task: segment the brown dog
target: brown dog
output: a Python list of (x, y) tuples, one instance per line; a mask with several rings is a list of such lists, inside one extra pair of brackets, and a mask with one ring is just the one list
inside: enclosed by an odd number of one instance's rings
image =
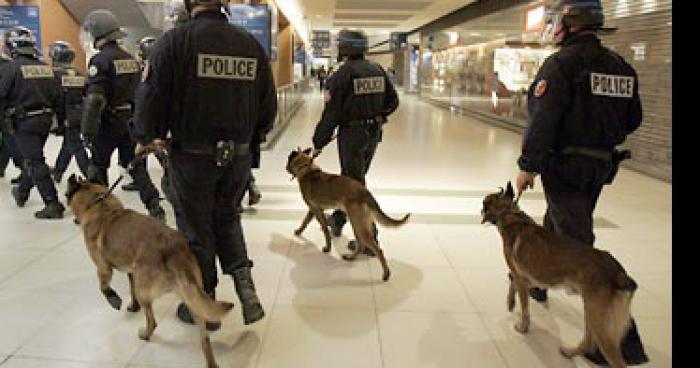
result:
[(567, 358), (594, 351), (597, 345), (613, 368), (627, 367), (620, 349), (621, 341), (630, 326), (630, 304), (637, 285), (627, 274), (621, 265), (608, 252), (599, 250), (574, 240), (549, 231), (538, 225), (526, 214), (518, 208), (510, 181), (506, 191), (488, 195), (483, 202), (483, 221), (496, 224), (502, 237), (505, 257), (512, 279), (507, 299), (508, 310), (512, 311), (515, 305), (515, 292), (517, 291), (521, 304), (521, 319), (514, 329), (525, 334), (529, 327), (528, 287), (550, 287), (563, 286), (583, 296), (585, 332), (583, 340), (577, 347), (559, 349)]
[(173, 291), (179, 295), (188, 306), (200, 328), (201, 344), (209, 368), (217, 367), (204, 321), (220, 321), (233, 307), (233, 303), (212, 301), (202, 290), (202, 281), (199, 266), (188, 246), (188, 241), (185, 236), (152, 218), (125, 208), (115, 196), (108, 194), (104, 186), (77, 180), (74, 174), (68, 180), (67, 201), (81, 225), (88, 253), (97, 267), (101, 291), (111, 306), (117, 310), (121, 308), (122, 300), (110, 286), (113, 269), (129, 273), (132, 301), (128, 311), (137, 312), (142, 306), (146, 319), (146, 328), (139, 330), (139, 338), (149, 340), (156, 326), (151, 302), (164, 294)]
[(352, 255), (343, 255), (343, 259), (351, 261), (367, 247), (378, 256), (383, 268), (383, 281), (389, 280), (390, 272), (386, 260), (374, 234), (374, 220), (386, 227), (398, 227), (403, 225), (408, 221), (410, 214), (405, 215), (401, 220), (396, 220), (389, 217), (382, 211), (372, 194), (359, 182), (348, 177), (326, 173), (313, 163), (314, 157), (310, 156), (311, 148), (304, 151), (299, 149), (290, 153), (286, 168), (288, 172), (297, 178), (303, 198), (309, 208), (308, 212), (301, 225), (295, 232), (298, 237), (303, 231), (314, 216), (323, 228), (326, 244), (322, 252), (329, 252), (331, 247), (331, 239), (323, 209), (341, 209), (347, 213), (349, 222), (352, 226), (358, 244)]

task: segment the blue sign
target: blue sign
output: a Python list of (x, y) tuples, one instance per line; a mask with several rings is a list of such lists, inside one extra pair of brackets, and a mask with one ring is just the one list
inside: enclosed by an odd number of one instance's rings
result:
[(272, 49), (271, 36), (271, 12), (267, 4), (233, 4), (229, 5), (231, 13), (229, 20), (230, 23), (236, 25), (245, 29), (253, 35), (264, 48), (268, 56), (272, 58), (271, 47)]
[(23, 26), (29, 29), (33, 32), (36, 39), (37, 49), (41, 50), (41, 34), (39, 6), (29, 5), (2, 5), (0, 8), (0, 30), (5, 31), (3, 30), (19, 26)]
[(306, 50), (302, 47), (295, 49), (294, 58), (294, 63), (305, 64), (306, 62)]

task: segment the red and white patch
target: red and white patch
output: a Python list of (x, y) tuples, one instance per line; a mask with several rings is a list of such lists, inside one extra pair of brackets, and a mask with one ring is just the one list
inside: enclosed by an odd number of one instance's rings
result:
[(548, 85), (546, 80), (540, 80), (537, 85), (535, 89), (535, 97), (538, 98), (542, 97), (546, 92), (547, 90)]
[(150, 65), (148, 61), (146, 61), (142, 72), (142, 76), (141, 78), (142, 82), (145, 82), (148, 78), (150, 74)]

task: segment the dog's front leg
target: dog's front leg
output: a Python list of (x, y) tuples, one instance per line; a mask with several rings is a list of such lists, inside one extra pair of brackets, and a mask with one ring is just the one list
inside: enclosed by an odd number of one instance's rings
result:
[(100, 283), (100, 287), (101, 291), (107, 300), (110, 305), (116, 310), (120, 310), (122, 302), (122, 299), (110, 285), (113, 273), (112, 268), (107, 266), (107, 267), (98, 268), (98, 276)]
[(200, 318), (199, 316), (193, 315), (194, 319), (200, 330), (200, 341), (203, 353), (204, 353), (207, 365), (207, 368), (219, 368), (215, 360), (208, 332), (207, 332), (204, 319)]
[(300, 236), (302, 233), (306, 228), (314, 216), (312, 211), (308, 211), (305, 218), (303, 220), (301, 226), (297, 229), (296, 229), (294, 233), (296, 236)]
[(325, 216), (323, 212), (320, 208), (316, 208), (311, 210), (321, 226), (325, 239), (325, 247), (321, 250), (325, 253), (328, 253), (331, 249), (331, 236), (328, 228), (328, 224), (326, 220)]
[(528, 333), (530, 321), (529, 306), (528, 283), (520, 275), (514, 274), (515, 287), (517, 290), (521, 306), (521, 318), (519, 322), (515, 326), (516, 331), (523, 333)]
[(134, 278), (132, 273), (129, 273), (128, 275), (130, 287), (131, 301), (130, 305), (127, 308), (128, 311), (134, 313), (139, 311), (141, 307), (135, 294)]

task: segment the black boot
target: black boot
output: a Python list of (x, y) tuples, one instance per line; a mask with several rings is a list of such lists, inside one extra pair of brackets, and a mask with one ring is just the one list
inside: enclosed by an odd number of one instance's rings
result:
[[(640, 365), (649, 362), (649, 359), (645, 352), (639, 335), (637, 329), (635, 321), (632, 319), (630, 328), (622, 342), (621, 347), (622, 354), (625, 361), (628, 365)], [(598, 365), (605, 366), (609, 366), (609, 365), (598, 347), (594, 353), (587, 353), (583, 355), (590, 361)]]
[(163, 223), (167, 222), (166, 221), (166, 215), (164, 210), (160, 204), (160, 199), (156, 198), (157, 199), (154, 199), (146, 205), (146, 207), (148, 211), (150, 216), (158, 220)]
[(529, 293), (530, 297), (539, 302), (543, 302), (547, 301), (548, 298), (547, 293), (547, 289), (542, 289), (534, 287), (529, 289)]
[(21, 173), (20, 175), (10, 180), (10, 183), (14, 185), (19, 184), (22, 180), (23, 177)]
[(258, 188), (254, 182), (251, 182), (249, 186), (248, 197), (249, 195), (249, 206), (253, 206), (260, 202), (262, 196)]
[(326, 216), (326, 221), (331, 231), (331, 235), (334, 237), (339, 237), (342, 235), (342, 231), (343, 225), (339, 224), (339, 221), (337, 221), (336, 216), (330, 215), (331, 216)]
[(29, 193), (21, 193), (19, 187), (14, 186), (11, 190), (11, 193), (18, 207), (24, 207), (29, 197)]
[(264, 317), (264, 311), (262, 306), (256, 293), (254, 284), (252, 279), (250, 267), (242, 267), (233, 272), (233, 278), (236, 291), (242, 306), (242, 312), (244, 320), (244, 324), (248, 325), (258, 321)]
[[(176, 315), (179, 320), (187, 324), (195, 325), (195, 322), (188, 308), (185, 303), (181, 302), (177, 308)], [(215, 322), (211, 322), (207, 321), (205, 324), (207, 331), (216, 331), (220, 329), (221, 325), (220, 321)], [(208, 296), (215, 300), (215, 292), (210, 292), (205, 294), (209, 295)]]
[(135, 182), (130, 182), (132, 183), (125, 184), (121, 187), (123, 191), (129, 191), (133, 192), (135, 191), (139, 191), (139, 187), (138, 186)]
[(40, 219), (62, 219), (65, 208), (59, 201), (55, 201), (47, 204), (43, 210), (39, 211), (34, 214), (35, 218)]

